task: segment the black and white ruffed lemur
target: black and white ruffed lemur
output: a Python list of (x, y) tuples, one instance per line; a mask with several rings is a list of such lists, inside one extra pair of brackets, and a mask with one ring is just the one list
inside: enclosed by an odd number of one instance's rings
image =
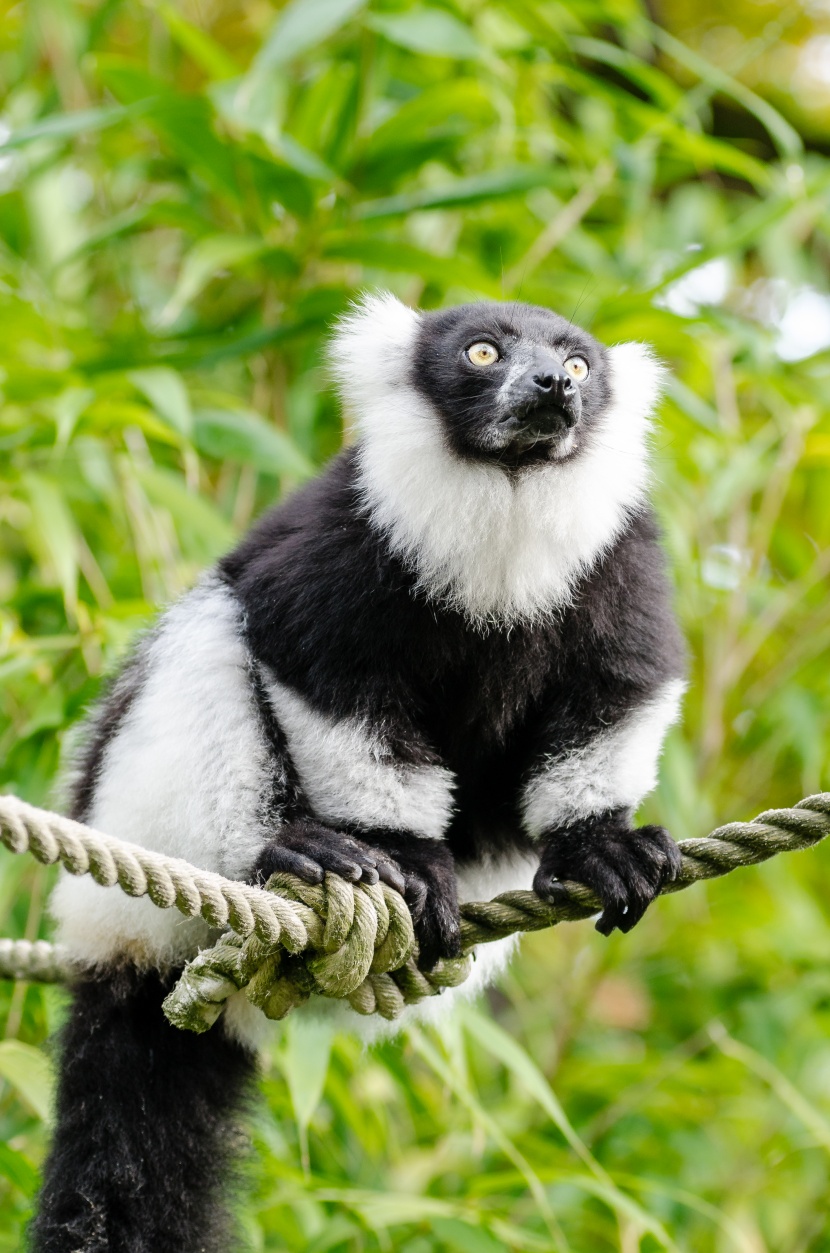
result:
[[(459, 902), (525, 886), (550, 897), (560, 878), (586, 882), (601, 898), (600, 932), (631, 929), (679, 864), (677, 846), (660, 826), (632, 827), (632, 814), (654, 785), (663, 736), (678, 716), (684, 664), (652, 512), (646, 500), (648, 431), (662, 373), (647, 349), (631, 342), (608, 349), (558, 314), (525, 304), (483, 303), (421, 314), (384, 295), (366, 299), (338, 326), (330, 359), (356, 439), (321, 475), (274, 510), (145, 636), (92, 721), (74, 780), (74, 816), (104, 831), (252, 883), (281, 868), (316, 883), (328, 869), (355, 881), (381, 878), (405, 895), (414, 915), (424, 966), (459, 950)], [(159, 1006), (177, 971), (211, 937), (206, 925), (67, 874), (52, 899), (59, 940), (96, 974), (77, 985), (62, 1043), (56, 1129), (32, 1237), (35, 1253), (222, 1253), (234, 1246), (222, 1196), (241, 1135), (235, 1122), (255, 1074), (255, 1048), (266, 1019), (239, 994), (215, 1029), (198, 1037), (168, 1026)], [(510, 951), (508, 942), (486, 946), (466, 987), (403, 1016), (433, 1014), (491, 979)]]

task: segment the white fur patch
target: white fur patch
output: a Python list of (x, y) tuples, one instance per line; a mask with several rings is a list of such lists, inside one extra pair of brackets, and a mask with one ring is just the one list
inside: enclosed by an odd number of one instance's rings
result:
[(678, 717), (685, 684), (680, 679), (667, 682), (653, 699), (628, 715), (617, 725), (599, 734), (585, 746), (550, 759), (526, 786), (522, 801), (524, 823), (529, 834), (536, 838), (553, 825), (564, 824), (616, 807), (636, 808), (657, 783), (657, 768), (665, 734)]
[(439, 415), (406, 381), (421, 317), (389, 295), (369, 298), (340, 325), (332, 350), (345, 407), (359, 438), (360, 487), (373, 524), (386, 535), (391, 547), (417, 574), (420, 587), (433, 598), (461, 610), (474, 622), (501, 624), (543, 618), (570, 599), (575, 583), (622, 531), (633, 510), (641, 504), (648, 481), (647, 440), (651, 413), (659, 393), (662, 370), (645, 346), (625, 343), (610, 350), (613, 399), (585, 451), (571, 461), (535, 466), (516, 479), (493, 465), (462, 460), (447, 447)]
[[(252, 701), (244, 646), (239, 633), (239, 607), (229, 591), (210, 576), (166, 614), (147, 645), (144, 684), (105, 753), (88, 824), (105, 832), (237, 879), (248, 873), (263, 843), (262, 804), (270, 760)], [(210, 936), (202, 920), (184, 920), (176, 909), (160, 910), (146, 898), (135, 900), (114, 889), (101, 888), (88, 877), (77, 878), (64, 874), (52, 896), (52, 911), (58, 923), (58, 938), (78, 959), (99, 964), (127, 953), (142, 965), (165, 965), (193, 954)]]
[(273, 679), (268, 685), (272, 706), (287, 738), (290, 755), (314, 815), (323, 821), (333, 823), (351, 821), (373, 826), (412, 831), (419, 835), (440, 840), (452, 815), (454, 775), (443, 766), (409, 766), (396, 761), (381, 732), (359, 718), (337, 720), (311, 708), (297, 693)]

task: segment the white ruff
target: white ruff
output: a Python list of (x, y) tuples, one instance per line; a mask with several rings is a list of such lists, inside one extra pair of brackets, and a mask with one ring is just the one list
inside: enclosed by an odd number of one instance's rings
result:
[(541, 465), (514, 477), (495, 466), (463, 460), (449, 449), (438, 413), (408, 383), (421, 316), (388, 295), (369, 298), (341, 323), (330, 352), (344, 403), (358, 436), (361, 493), (374, 525), (386, 535), (391, 547), (417, 574), (420, 588), (431, 597), (459, 610), (476, 623), (508, 624), (543, 618), (569, 601), (576, 581), (615, 540), (642, 500), (648, 480), (647, 434), (663, 371), (645, 346), (629, 342), (610, 349), (612, 400), (584, 452), (571, 461)]
[(676, 678), (666, 683), (651, 700), (622, 719), (619, 724), (604, 731), (583, 747), (550, 759), (531, 779), (525, 788), (522, 805), (525, 826), (530, 836), (539, 837), (546, 829), (618, 807), (635, 809), (656, 785), (659, 759), (666, 731), (678, 719), (685, 683)]

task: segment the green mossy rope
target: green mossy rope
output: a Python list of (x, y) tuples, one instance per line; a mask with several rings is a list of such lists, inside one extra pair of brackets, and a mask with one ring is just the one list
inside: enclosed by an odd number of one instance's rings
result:
[[(462, 957), (442, 962), (431, 972), (419, 971), (412, 921), (401, 896), (384, 885), (351, 884), (329, 873), (322, 885), (311, 886), (288, 874), (274, 875), (265, 889), (251, 887), (104, 834), (11, 797), (0, 797), (0, 841), (13, 853), (31, 852), (43, 864), (61, 863), (71, 874), (90, 874), (101, 886), (119, 886), (132, 897), (148, 895), (159, 908), (176, 908), (186, 916), (200, 916), (221, 932), (214, 946), (203, 950), (188, 964), (165, 1003), (165, 1012), (174, 1025), (201, 1033), (218, 1019), (229, 997), (240, 990), (271, 1019), (279, 1019), (314, 994), (347, 1001), (355, 1011), (394, 1020), (404, 1009), (468, 978), (476, 945), (588, 917), (600, 910), (599, 900), (583, 885), (563, 882), (556, 901), (548, 904), (529, 891), (508, 892), (490, 901), (462, 905)], [(682, 864), (678, 877), (663, 890), (670, 893), (785, 852), (808, 848), (830, 835), (830, 792), (803, 799), (794, 808), (767, 811), (748, 823), (730, 823), (705, 838), (681, 841)], [(58, 945), (0, 939), (0, 977), (55, 982), (84, 976)]]

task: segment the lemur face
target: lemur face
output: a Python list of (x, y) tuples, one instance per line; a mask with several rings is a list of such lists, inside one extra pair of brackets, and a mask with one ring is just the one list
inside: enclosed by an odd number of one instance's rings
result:
[(571, 459), (584, 447), (593, 424), (611, 400), (608, 351), (588, 334), (560, 316), (544, 308), (516, 303), (480, 303), (424, 314), (417, 338), (409, 383), (428, 399), (443, 420), (450, 447), (461, 457), (487, 461), (511, 469)]

